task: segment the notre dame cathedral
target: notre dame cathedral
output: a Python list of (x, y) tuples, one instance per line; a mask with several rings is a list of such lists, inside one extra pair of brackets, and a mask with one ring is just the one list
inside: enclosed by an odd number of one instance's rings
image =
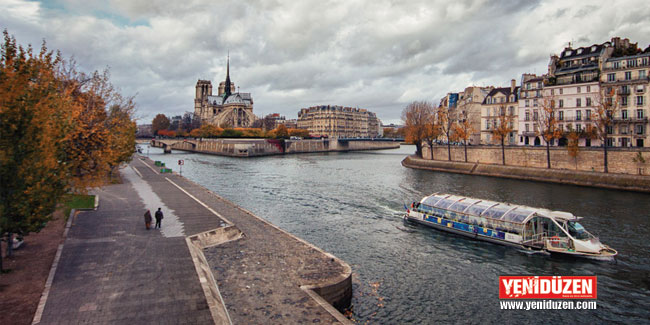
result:
[(213, 97), (211, 80), (198, 80), (196, 85), (195, 106), (195, 116), (200, 116), (201, 122), (222, 127), (250, 127), (255, 120), (253, 112), (253, 101), (250, 93), (245, 93), (235, 92), (235, 84), (230, 80), (229, 73), (229, 57), (227, 63), (227, 71), (225, 81), (220, 82), (217, 95)]

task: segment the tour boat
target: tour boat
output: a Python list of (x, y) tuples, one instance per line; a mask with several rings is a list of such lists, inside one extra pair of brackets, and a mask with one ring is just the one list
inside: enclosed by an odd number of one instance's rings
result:
[(581, 218), (570, 213), (510, 204), (453, 195), (436, 193), (425, 197), (419, 202), (414, 202), (407, 209), (405, 219), (434, 228), (494, 243), (516, 247), (528, 250), (542, 251), (550, 253), (593, 258), (598, 259), (612, 259), (617, 255), (617, 251), (601, 243), (598, 238), (590, 233), (578, 222)]

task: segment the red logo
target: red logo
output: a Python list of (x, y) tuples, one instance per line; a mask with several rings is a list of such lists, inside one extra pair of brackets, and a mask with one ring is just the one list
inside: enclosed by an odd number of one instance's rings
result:
[(499, 276), (499, 299), (597, 299), (597, 276)]

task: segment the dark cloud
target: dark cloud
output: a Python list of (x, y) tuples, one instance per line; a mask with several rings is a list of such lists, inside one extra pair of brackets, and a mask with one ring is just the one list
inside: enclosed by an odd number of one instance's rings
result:
[(403, 107), (411, 100), (435, 100), (450, 91), (458, 91), (469, 85), (504, 85), (528, 72), (544, 73), (550, 52), (559, 52), (570, 40), (577, 46), (604, 42), (614, 36), (628, 37), (643, 47), (650, 43), (649, 8), (645, 2), (635, 0), (611, 2), (599, 1), (514, 1), (429, 0), (397, 1), (390, 0), (358, 1), (239, 1), (187, 0), (182, 2), (157, 0), (113, 0), (105, 2), (89, 2), (85, 0), (64, 0), (41, 2), (18, 0), (0, 0), (0, 27), (6, 28), (23, 43), (39, 44), (44, 37), (50, 48), (60, 49), (66, 55), (73, 55), (84, 69), (92, 70), (110, 67), (114, 83), (127, 95), (136, 94), (140, 115), (145, 122), (160, 112), (175, 116), (193, 109), (194, 86), (197, 79), (211, 79), (216, 85), (225, 77), (225, 61), (229, 50), (231, 58), (231, 77), (241, 91), (252, 92), (255, 102), (255, 112), (259, 115), (275, 112), (294, 118), (301, 107), (323, 104), (335, 104), (364, 107), (376, 112), (385, 122), (397, 122)]

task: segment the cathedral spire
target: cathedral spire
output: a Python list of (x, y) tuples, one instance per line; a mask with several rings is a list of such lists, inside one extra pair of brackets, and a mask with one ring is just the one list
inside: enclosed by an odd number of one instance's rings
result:
[(225, 83), (225, 97), (224, 99), (231, 95), (231, 83), (229, 75), (229, 54), (228, 52), (227, 63), (227, 73)]

